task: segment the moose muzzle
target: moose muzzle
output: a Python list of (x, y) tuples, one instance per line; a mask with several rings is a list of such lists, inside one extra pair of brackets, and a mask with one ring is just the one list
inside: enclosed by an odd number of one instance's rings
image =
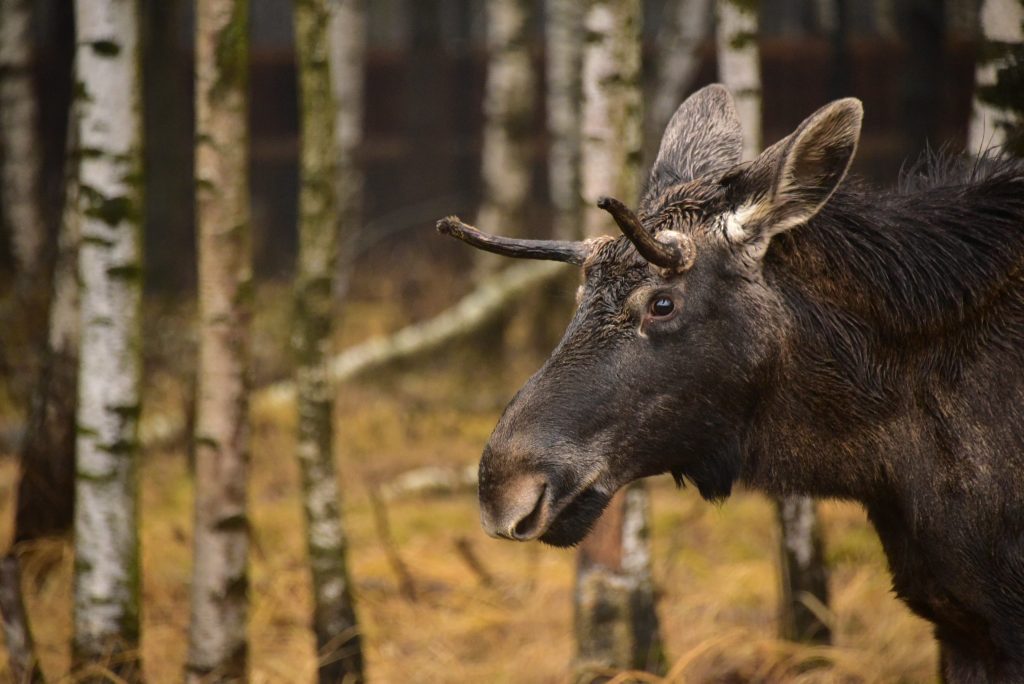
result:
[(493, 456), (489, 447), (485, 451), (480, 465), (479, 492), (482, 528), (492, 537), (521, 541), (536, 539), (544, 532), (548, 524), (551, 510), (551, 489), (544, 475), (534, 472), (518, 474), (503, 472), (493, 466)]

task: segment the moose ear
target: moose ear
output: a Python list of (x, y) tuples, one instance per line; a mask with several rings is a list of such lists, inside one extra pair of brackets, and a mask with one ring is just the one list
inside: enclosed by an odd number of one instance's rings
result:
[(751, 243), (762, 254), (772, 236), (805, 223), (821, 209), (844, 178), (854, 155), (860, 135), (863, 112), (861, 102), (853, 97), (832, 102), (820, 109), (803, 122), (794, 133), (767, 149), (743, 172), (723, 181), (730, 189), (736, 208), (728, 220), (728, 235), (733, 241)]
[(716, 173), (720, 175), (740, 161), (742, 148), (742, 132), (732, 97), (723, 85), (713, 84), (696, 91), (680, 105), (670, 121), (663, 136), (650, 176), (644, 204), (660, 194), (664, 189), (678, 182), (691, 180)]

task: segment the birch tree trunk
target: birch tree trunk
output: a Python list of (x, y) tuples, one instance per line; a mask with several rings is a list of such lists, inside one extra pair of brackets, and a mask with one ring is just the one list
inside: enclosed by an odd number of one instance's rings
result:
[(341, 519), (340, 497), (333, 453), (332, 400), (329, 359), (332, 336), (332, 283), (336, 272), (337, 230), (335, 111), (328, 52), (329, 5), (327, 0), (298, 0), (294, 6), (299, 75), (302, 141), (301, 145), (299, 225), (299, 252), (296, 279), (296, 308), (293, 343), (297, 362), (298, 436), (297, 453), (302, 475), (303, 496), (307, 525), (307, 544), (312, 573), (315, 608), (314, 623), (320, 663), (319, 681), (323, 684), (363, 679), (361, 643), (346, 565), (346, 542)]
[(361, 223), (364, 178), (358, 155), (363, 135), (363, 109), (367, 36), (365, 0), (331, 0), (328, 45), (332, 87), (336, 104), (335, 137), (338, 151), (337, 156), (336, 188), (340, 251), (334, 289), (336, 301), (341, 303), (348, 289)]
[[(828, 606), (827, 570), (822, 553), (823, 546), (814, 501), (810, 497), (790, 496), (775, 500), (780, 529), (780, 633), (785, 638), (796, 641), (828, 644), (831, 640), (830, 628), (820, 619), (821, 609)], [(761, 122), (761, 79), (757, 40), (758, 28), (757, 3), (750, 0), (718, 0), (717, 44), (720, 80), (734, 95), (744, 134), (744, 159), (757, 157), (762, 147)]]
[(757, 13), (759, 3), (755, 0), (717, 0), (716, 31), (719, 80), (730, 90), (734, 97), (738, 114), (743, 126), (743, 157), (751, 160), (760, 153), (762, 144), (760, 61), (757, 43), (758, 21)]
[(651, 105), (647, 114), (647, 131), (649, 139), (644, 148), (650, 150), (649, 159), (654, 159), (661, 136), (685, 94), (689, 91), (701, 63), (701, 47), (709, 37), (713, 23), (712, 0), (674, 0), (666, 4), (664, 11), (666, 15), (663, 27), (659, 30), (655, 46), (657, 58), (654, 90), (650, 99)]
[(41, 203), (41, 144), (37, 130), (37, 100), (32, 84), (32, 33), (31, 28), (32, 0), (3, 0), (0, 4), (0, 166), (0, 182), (2, 189), (2, 220), (10, 232), (12, 250), (20, 274), (32, 279), (42, 268), (46, 232)]
[[(76, 0), (77, 106), (79, 110), (81, 243), (79, 257), (81, 292), (81, 336), (77, 422), (74, 607), (74, 657), (78, 665), (103, 666), (128, 682), (141, 680), (139, 645), (139, 585), (136, 466), (138, 453), (137, 424), (140, 411), (140, 303), (142, 274), (141, 251), (141, 132), (137, 3), (131, 0)], [(93, 669), (90, 677), (102, 677)]]
[[(1006, 57), (1002, 56), (989, 59), (978, 59), (975, 72), (975, 92), (972, 115), (969, 127), (967, 147), (970, 153), (979, 154), (992, 147), (1002, 147), (1006, 141), (1006, 131), (1005, 124), (1010, 114), (985, 101), (981, 95), (986, 90), (996, 86), (999, 69), (1006, 66)], [(1024, 5), (1018, 0), (983, 0), (981, 7), (982, 54), (994, 44), (1023, 43), (1022, 26), (1024, 22)]]
[(251, 315), (251, 260), (248, 175), (248, 0), (199, 0), (196, 5), (196, 71), (195, 94), (196, 120), (195, 178), (198, 238), (199, 331), (195, 441), (195, 508), (194, 561), (191, 592), (191, 622), (186, 680), (192, 682), (244, 682), (247, 675), (247, 643), (246, 638), (248, 525), (246, 501), (249, 456), (248, 373), (249, 323)]
[[(645, 485), (640, 481), (619, 492), (587, 538), (582, 542), (578, 555), (575, 596), (576, 676), (590, 681), (594, 669), (635, 668), (658, 671), (665, 667), (650, 573), (647, 524), (648, 500)], [(635, 204), (639, 194), (642, 115), (640, 84), (640, 34), (641, 8), (639, 0), (588, 0), (584, 21), (584, 33), (587, 37), (583, 53), (582, 180), (585, 236), (605, 235), (609, 229), (609, 217), (595, 206), (599, 195), (610, 195)]]
[(557, 239), (572, 240), (581, 239), (580, 121), (581, 79), (583, 36), (583, 5), (577, 0), (546, 0), (545, 43), (547, 74), (546, 92), (547, 102), (547, 124), (550, 141), (548, 155), (549, 193), (555, 213), (553, 234)]
[(75, 421), (79, 354), (79, 302), (78, 257), (81, 216), (79, 210), (79, 158), (77, 105), (72, 105), (69, 113), (65, 176), (64, 203), (58, 235), (53, 277), (53, 290), (48, 315), (48, 333), (44, 355), (32, 399), (25, 434), (20, 450), (21, 475), (19, 479), (14, 539), (15, 543), (61, 534), (71, 529), (73, 518), (75, 455)]
[[(507, 235), (520, 235), (530, 187), (529, 152), (526, 145), (532, 122), (535, 83), (528, 47), (528, 24), (532, 3), (528, 0), (492, 0), (486, 4), (488, 61), (484, 106), (485, 119), (482, 146), (483, 203), (478, 216), (478, 223), (486, 230), (498, 230)], [(502, 258), (480, 253), (481, 269), (486, 273)]]

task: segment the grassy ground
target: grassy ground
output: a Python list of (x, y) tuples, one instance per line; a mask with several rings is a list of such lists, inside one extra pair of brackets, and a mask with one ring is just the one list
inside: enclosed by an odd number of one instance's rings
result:
[[(415, 465), (474, 463), (502, 406), (539, 359), (527, 352), (500, 373), (467, 345), (459, 345), (445, 355), (342, 387), (337, 402), (338, 456), (359, 614), (364, 631), (371, 682), (566, 682), (571, 654), (572, 552), (490, 540), (481, 533), (473, 493), (390, 501), (388, 513), (396, 548), (413, 575), (418, 599), (404, 598), (377, 531), (367, 488)], [(834, 648), (801, 647), (776, 640), (776, 532), (772, 509), (763, 497), (741, 491), (720, 507), (703, 502), (691, 489), (679, 491), (665, 478), (652, 482), (654, 580), (661, 593), (659, 609), (674, 682), (923, 682), (935, 680), (936, 651), (928, 627), (893, 598), (881, 548), (860, 510), (854, 505), (830, 502), (821, 506), (832, 574)], [(315, 672), (314, 643), (308, 628), (311, 607), (292, 433), (294, 415), (256, 415), (251, 496), (253, 535), (250, 637), (252, 682), (310, 682)], [(142, 469), (143, 657), (149, 682), (180, 682), (187, 641), (192, 488), (183, 444), (146, 452)], [(70, 622), (70, 554), (67, 544), (49, 541), (24, 554), (26, 594), (44, 670), (53, 681), (67, 681)], [(402, 321), (403, 290), (394, 283), (353, 304), (342, 344), (383, 328), (381, 321)], [(266, 380), (287, 370), (277, 351), (287, 327), (283, 306), (265, 307), (257, 324), (257, 377)], [(147, 379), (148, 411), (176, 410), (185, 391), (178, 375), (157, 358)], [(153, 304), (147, 344), (174, 360), (182, 341), (173, 339), (174, 317), (188, 314)], [(16, 469), (10, 458), (0, 458), (0, 543), (9, 540)], [(496, 581), (488, 587), (457, 552), (457, 541), (465, 539)], [(281, 293), (270, 289), (259, 301), (285, 301)]]

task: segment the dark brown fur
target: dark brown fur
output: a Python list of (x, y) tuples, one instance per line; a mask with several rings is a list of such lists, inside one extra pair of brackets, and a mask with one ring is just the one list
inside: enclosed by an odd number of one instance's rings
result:
[[(1024, 681), (1024, 276), (1024, 166), (1006, 160), (940, 161), (915, 170), (899, 190), (879, 193), (843, 179), (860, 131), (860, 105), (847, 99), (824, 108), (752, 163), (740, 164), (736, 116), (718, 88), (703, 90), (682, 107), (688, 118), (670, 125), (640, 213), (645, 229), (678, 231), (692, 240), (697, 256), (693, 266), (677, 276), (647, 264), (624, 237), (598, 244), (588, 259), (577, 312), (553, 355), (510, 403), (489, 442), (480, 465), (480, 503), (491, 518), (501, 518), (504, 490), (524, 473), (539, 474), (544, 483), (535, 508), (513, 535), (567, 546), (581, 540), (615, 490), (636, 478), (667, 472), (694, 483), (709, 500), (726, 497), (737, 480), (772, 494), (797, 493), (861, 501), (881, 537), (893, 574), (895, 591), (914, 611), (935, 623), (947, 678), (957, 682)], [(695, 131), (717, 130), (725, 142), (717, 146), (685, 137)], [(672, 316), (657, 318), (651, 302), (667, 296), (677, 305)], [(703, 126), (701, 116), (715, 117), (714, 126)]]

